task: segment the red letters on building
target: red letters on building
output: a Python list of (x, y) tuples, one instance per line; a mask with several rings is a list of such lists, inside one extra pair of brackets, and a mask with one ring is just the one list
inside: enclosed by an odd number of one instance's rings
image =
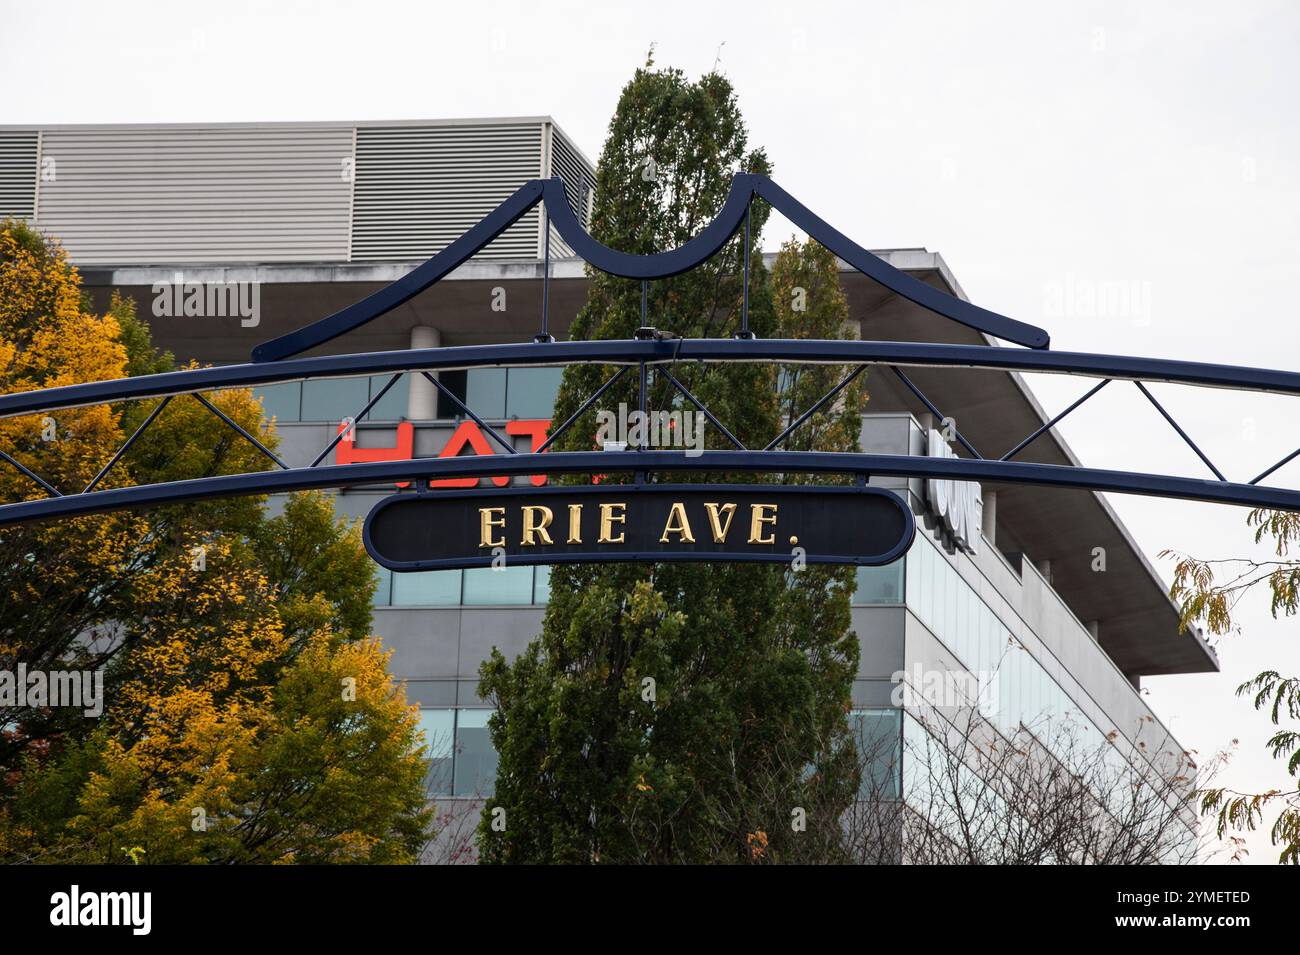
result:
[[(506, 428), (507, 434), (512, 436), (521, 435), (530, 435), (532, 439), (530, 451), (536, 452), (546, 440), (551, 423), (550, 419), (539, 419), (535, 420), (514, 420), (507, 423)], [(547, 481), (547, 475), (532, 475), (530, 479), (534, 486), (543, 486)]]
[[(355, 428), (349, 428), (349, 422), (345, 420), (339, 424), (339, 432), (349, 429), (336, 448), (336, 464), (342, 465), (356, 463), (402, 460), (410, 460), (413, 456), (413, 425), (405, 420), (397, 425), (396, 448), (372, 448), (356, 449), (355, 444)], [(409, 487), (410, 482), (399, 482), (396, 487), (403, 488)]]
[[(397, 425), (396, 446), (379, 448), (355, 448), (355, 429), (348, 432), (336, 447), (336, 463), (341, 465), (354, 463), (413, 460), (414, 429), (411, 422), (403, 421)], [(477, 455), (492, 455), (495, 451), (483, 431), (471, 420), (465, 420), (457, 427), (439, 454), (440, 458), (459, 456), (467, 445)], [(512, 420), (504, 427), (508, 436), (531, 436), (531, 451), (536, 452), (546, 439), (551, 423), (549, 419)], [(430, 487), (465, 488), (477, 487), (480, 479), (470, 478), (432, 480)], [(547, 482), (545, 474), (530, 476), (533, 486), (542, 486)], [(498, 487), (506, 486), (510, 482), (507, 476), (495, 476), (490, 479)], [(349, 425), (346, 421), (339, 424), (339, 432), (344, 431)], [(398, 482), (397, 488), (409, 487), (410, 482)]]

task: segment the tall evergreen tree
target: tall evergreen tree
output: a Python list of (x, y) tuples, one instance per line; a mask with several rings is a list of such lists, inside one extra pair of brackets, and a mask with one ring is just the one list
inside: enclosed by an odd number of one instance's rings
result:
[[(550, 600), (541, 636), (512, 663), (497, 653), (482, 668), (481, 692), (499, 707), (489, 726), (500, 759), (495, 796), (487, 804), (479, 829), (480, 857), (489, 862), (747, 861), (826, 856), (837, 841), (839, 811), (854, 793), (858, 776), (845, 723), (859, 648), (848, 628), (852, 572), (719, 563), (556, 566)], [(748, 145), (747, 131), (730, 82), (715, 72), (691, 83), (677, 70), (656, 70), (649, 61), (623, 89), (598, 166), (591, 231), (602, 243), (625, 252), (647, 254), (677, 247), (698, 233), (720, 209), (736, 171), (769, 172), (766, 155)], [(729, 336), (740, 329), (743, 233), (698, 270), (647, 286), (647, 324), (681, 337)], [(785, 408), (775, 367), (756, 364), (677, 365), (673, 373), (745, 443), (761, 446), (778, 431)], [(570, 331), (573, 339), (628, 339), (642, 323), (642, 283), (593, 273), (588, 298)], [(767, 209), (757, 202), (752, 210), (749, 326), (759, 337), (772, 337), (804, 316), (773, 300), (759, 251)], [(614, 369), (578, 365), (566, 371), (555, 418), (563, 421)], [(822, 309), (837, 334), (847, 315), (834, 283), (834, 257), (808, 262), (797, 249), (789, 253), (791, 273), (831, 269)], [(856, 392), (838, 408), (842, 423), (816, 432), (819, 448), (842, 449), (856, 445), (857, 428), (843, 425), (856, 412)], [(590, 449), (597, 429), (594, 408), (560, 441), (557, 450)], [(601, 408), (637, 407), (635, 374), (603, 397)], [(648, 408), (682, 406), (666, 379), (651, 373)], [(730, 447), (712, 427), (705, 432), (708, 447)], [(801, 810), (809, 812), (805, 828), (791, 824)], [(752, 481), (754, 477), (718, 475), (715, 480)], [(605, 481), (627, 481), (632, 475), (609, 474)], [(795, 400), (811, 386), (805, 377)]]

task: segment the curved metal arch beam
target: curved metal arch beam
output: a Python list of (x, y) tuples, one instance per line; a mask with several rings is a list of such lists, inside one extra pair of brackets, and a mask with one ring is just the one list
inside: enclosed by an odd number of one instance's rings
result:
[(761, 180), (756, 192), (798, 227), (860, 272), (899, 295), (930, 311), (978, 331), (1035, 349), (1047, 349), (1050, 345), (1050, 336), (1046, 330), (1002, 315), (947, 294), (895, 268), (857, 244), (824, 221), (774, 182), (764, 177), (755, 177)]
[(466, 233), (404, 277), (332, 315), (253, 348), (252, 360), (256, 363), (284, 360), (349, 332), (394, 309), (440, 280), (511, 226), (542, 200), (550, 222), (577, 255), (601, 271), (627, 278), (647, 280), (670, 277), (695, 268), (716, 254), (741, 226), (754, 196), (765, 199), (798, 227), (863, 274), (923, 308), (994, 337), (1038, 349), (1048, 348), (1051, 339), (1045, 330), (984, 309), (940, 291), (900, 271), (840, 233), (766, 176), (740, 173), (735, 176), (721, 211), (698, 235), (676, 249), (648, 255), (636, 255), (612, 250), (586, 232), (569, 204), (562, 180), (557, 177), (529, 181)]
[(746, 212), (755, 194), (758, 181), (766, 178), (750, 174), (736, 174), (722, 208), (714, 219), (698, 234), (678, 248), (658, 253), (640, 255), (621, 252), (603, 245), (583, 228), (568, 202), (564, 184), (558, 176), (544, 181), (543, 194), (546, 211), (551, 223), (577, 255), (601, 271), (625, 278), (648, 280), (671, 277), (699, 266), (718, 252), (743, 224)]
[(1300, 395), (1300, 373), (1197, 362), (1100, 354), (925, 343), (830, 340), (767, 340), (691, 339), (663, 341), (622, 340), (463, 346), (327, 356), (180, 371), (100, 382), (93, 382), (0, 396), (0, 418), (95, 404), (223, 388), (244, 387), (298, 379), (342, 377), (391, 372), (502, 366), (564, 365), (574, 363), (621, 365), (680, 361), (739, 362), (884, 363), (903, 366), (958, 367), (1163, 382), (1294, 395)]
[(708, 451), (693, 457), (681, 452), (663, 451), (585, 452), (530, 453), (488, 457), (421, 458), (409, 461), (368, 463), (222, 476), (108, 490), (0, 505), (0, 527), (21, 523), (221, 497), (277, 493), (349, 485), (376, 484), (446, 478), (571, 473), (587, 474), (617, 471), (693, 472), (830, 473), (984, 481), (1103, 491), (1300, 511), (1300, 491), (1181, 477), (1043, 464), (935, 457), (828, 452)]
[(491, 213), (445, 248), (403, 277), (333, 314), (285, 335), (258, 345), (252, 350), (252, 362), (279, 361), (326, 342), (357, 328), (403, 304), (444, 277), (488, 244), (522, 217), (541, 199), (543, 180), (531, 180), (504, 201)]

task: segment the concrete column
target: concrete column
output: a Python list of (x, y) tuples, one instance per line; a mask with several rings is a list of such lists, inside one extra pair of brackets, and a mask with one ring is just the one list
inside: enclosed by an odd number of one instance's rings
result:
[(982, 533), (990, 544), (996, 545), (996, 526), (997, 492), (981, 488), (982, 502)]
[[(417, 372), (409, 374), (409, 392), (407, 417), (412, 420), (431, 420), (436, 418), (438, 393), (434, 386), (422, 375)], [(416, 326), (411, 329), (410, 344), (411, 349), (435, 348), (441, 346), (441, 337), (438, 329), (427, 326)]]
[(1095, 620), (1092, 620), (1085, 623), (1085, 627), (1094, 639), (1095, 640), (1099, 641), (1099, 621)]

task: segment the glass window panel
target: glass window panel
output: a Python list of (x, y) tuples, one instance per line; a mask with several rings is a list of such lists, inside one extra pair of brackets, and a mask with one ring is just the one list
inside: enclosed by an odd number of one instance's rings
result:
[(422, 733), (426, 759), (430, 761), (426, 776), (426, 789), (432, 795), (452, 795), (452, 779), (454, 744), (454, 723), (455, 711), (451, 709), (420, 709), (419, 728)]
[(1032, 727), (1032, 706), (1030, 700), (1030, 674), (1032, 662), (1027, 650), (1019, 646), (1017, 650), (1016, 679), (1016, 718), (1018, 722), (1028, 727)]
[(1004, 715), (1004, 721), (1009, 728), (1014, 730), (1019, 721), (1017, 686), (1020, 658), (1020, 651), (1015, 647), (1008, 647), (1000, 667), (994, 676), (999, 708)]
[(955, 632), (944, 637), (944, 642), (964, 668), (973, 671), (974, 667), (970, 663), (970, 649), (973, 645), (979, 621), (971, 621), (968, 625), (960, 627)]
[(912, 603), (913, 586), (910, 579), (914, 572), (908, 569), (908, 565), (910, 558), (910, 554), (915, 552), (914, 548), (900, 558), (902, 579), (902, 602), (907, 603)]
[(369, 400), (369, 378), (352, 378), (312, 380), (303, 382), (301, 420), (306, 421), (322, 421), (336, 423), (359, 412)]
[(945, 579), (945, 605), (944, 628), (942, 632), (946, 635), (956, 632), (960, 616), (959, 608), (961, 580), (947, 562), (940, 556), (940, 567)]
[(453, 788), (454, 795), (467, 796), (489, 796), (493, 794), (498, 762), (498, 758), (490, 739), (487, 722), (493, 711), (488, 709), (459, 709), (457, 714), (455, 766)]
[(391, 601), (394, 606), (453, 606), (461, 603), (461, 570), (445, 570), (408, 573), (396, 573), (392, 574)]
[(850, 715), (850, 726), (863, 766), (859, 795), (860, 799), (893, 799), (898, 797), (900, 769), (900, 730), (901, 710), (889, 709), (853, 711)]
[(909, 715), (903, 715), (903, 753), (902, 760), (904, 797), (908, 804), (916, 806), (918, 811), (924, 816), (930, 803), (934, 797), (934, 781), (928, 768), (929, 762), (936, 757), (934, 748), (938, 745), (929, 732), (914, 718)]
[(981, 619), (972, 620), (969, 626), (961, 628), (954, 640), (957, 653), (964, 666), (973, 673), (979, 671), (978, 660), (978, 649), (983, 641), (982, 630), (985, 624)]
[(928, 584), (925, 602), (925, 620), (932, 630), (938, 633), (941, 623), (941, 610), (944, 598), (943, 591), (943, 580), (939, 572), (938, 563), (930, 552), (927, 556), (928, 567), (927, 572)]
[(1045, 731), (1047, 726), (1046, 722), (1048, 715), (1045, 711), (1044, 706), (1045, 700), (1042, 674), (1036, 660), (1031, 657), (1027, 664), (1027, 673), (1026, 684), (1029, 690), (1028, 708), (1032, 726), (1038, 731)]
[(1006, 659), (994, 662), (993, 666), (985, 673), (981, 675), (981, 687), (986, 689), (988, 696), (985, 702), (986, 712), (992, 714), (999, 728), (1005, 731), (1008, 725), (1009, 709), (1007, 699), (999, 692), (994, 692), (995, 680), (998, 684), (1006, 675)]
[(1000, 666), (993, 677), (997, 704), (1005, 727), (1008, 732), (1014, 732), (1019, 724), (1018, 682), (1020, 661), (1020, 655), (1018, 649), (1008, 646), (1004, 652)]
[[(366, 416), (366, 421), (395, 421), (407, 416), (409, 402), (410, 374), (399, 379), (375, 405)], [(369, 393), (371, 398), (378, 396), (393, 375), (370, 376), (369, 383)]]
[(505, 417), (506, 369), (494, 369), (470, 369), (466, 375), (466, 393), (465, 402), (475, 413), (484, 418), (500, 419)]
[(1045, 726), (1049, 736), (1054, 733), (1059, 721), (1060, 714), (1056, 707), (1056, 702), (1050, 681), (1036, 660), (1033, 667), (1034, 674), (1035, 702), (1039, 720)]
[(976, 628), (977, 642), (976, 654), (978, 659), (978, 668), (984, 672), (989, 672), (997, 665), (996, 648), (997, 636), (993, 622), (985, 618), (981, 618), (980, 625)]
[(543, 605), (549, 603), (550, 593), (551, 566), (545, 565), (535, 567), (533, 604)]
[(533, 567), (507, 566), (502, 568), (473, 568), (465, 571), (463, 600), (465, 605), (530, 605), (533, 601)]
[(505, 414), (506, 418), (539, 419), (548, 418), (552, 415), (563, 372), (563, 368), (513, 368), (508, 370), (506, 389), (506, 403)]
[(975, 614), (975, 610), (971, 592), (963, 577), (954, 571), (954, 577), (956, 581), (958, 590), (956, 626), (962, 630), (977, 629), (980, 625), (980, 620)]
[[(991, 645), (997, 645), (1001, 638), (1001, 628), (975, 593), (967, 586), (967, 592), (971, 598), (970, 602), (972, 618), (971, 628), (974, 632), (986, 635), (985, 639), (989, 641)], [(1001, 647), (992, 657), (988, 672), (996, 670), (1000, 661)]]
[(374, 565), (377, 585), (371, 605), (378, 607), (388, 605), (391, 601), (392, 572), (376, 564)]
[(1002, 629), (1001, 623), (988, 616), (980, 615), (985, 643), (988, 643), (988, 665), (984, 668), (991, 672), (997, 669), (1006, 655), (1006, 630)]
[(920, 616), (924, 617), (923, 602), (926, 590), (925, 581), (925, 572), (926, 566), (924, 548), (918, 537), (909, 551), (907, 557), (906, 582), (907, 604)]
[(865, 566), (857, 568), (856, 575), (857, 586), (853, 601), (857, 605), (897, 604), (902, 600), (904, 560), (901, 558), (887, 565), (871, 567)]
[[(464, 402), (466, 395), (466, 380), (467, 372), (463, 370), (448, 370), (436, 373), (435, 376), (443, 387)], [(464, 417), (464, 412), (445, 394), (439, 389), (437, 396), (436, 418), (444, 420), (454, 419), (458, 417)]]
[(273, 417), (280, 422), (294, 422), (300, 420), (301, 390), (303, 382), (287, 382), (285, 383), (264, 385), (253, 389), (254, 396), (261, 398), (264, 414), (268, 419)]
[(991, 645), (996, 624), (990, 616), (981, 615), (976, 625), (971, 632), (971, 639), (968, 651), (970, 659), (974, 661), (977, 669), (986, 671), (991, 669), (987, 648)]
[(927, 540), (923, 548), (926, 555), (927, 569), (926, 577), (927, 585), (924, 602), (925, 612), (924, 618), (931, 629), (937, 632), (941, 622), (940, 609), (943, 603), (943, 583), (938, 564), (937, 556)]
[(949, 582), (946, 572), (946, 566), (941, 558), (936, 554), (934, 560), (935, 600), (933, 616), (931, 625), (935, 632), (941, 635), (948, 632), (947, 623), (948, 592)]

